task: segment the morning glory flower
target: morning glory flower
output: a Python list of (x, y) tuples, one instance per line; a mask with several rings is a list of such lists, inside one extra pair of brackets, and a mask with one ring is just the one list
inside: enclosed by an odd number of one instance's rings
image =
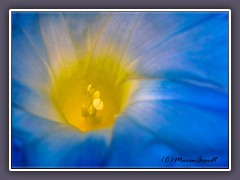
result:
[(228, 168), (228, 12), (222, 12), (63, 12), (12, 12), (12, 19), (12, 143), (12, 168), (19, 168), (152, 168)]

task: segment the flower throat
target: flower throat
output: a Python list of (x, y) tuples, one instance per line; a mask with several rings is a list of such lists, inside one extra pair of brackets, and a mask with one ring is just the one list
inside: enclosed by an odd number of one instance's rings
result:
[(50, 97), (62, 120), (62, 121), (72, 125), (81, 131), (86, 132), (94, 130), (113, 126), (116, 116), (121, 113), (124, 107), (126, 106), (135, 86), (131, 80), (135, 73), (131, 70), (129, 70), (121, 57), (115, 54), (119, 53), (110, 53), (103, 50), (100, 55), (94, 56), (87, 53), (83, 57), (79, 57), (73, 63), (63, 67), (59, 70), (54, 78), (50, 91)]

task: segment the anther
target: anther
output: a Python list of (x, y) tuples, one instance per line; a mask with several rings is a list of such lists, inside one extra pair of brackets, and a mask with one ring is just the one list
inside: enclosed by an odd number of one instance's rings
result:
[(103, 106), (103, 101), (101, 99), (97, 98), (93, 100), (93, 107), (97, 110), (99, 111), (102, 110), (104, 105)]
[(90, 97), (92, 97), (95, 90), (93, 86), (90, 84), (89, 84), (87, 88), (87, 92)]

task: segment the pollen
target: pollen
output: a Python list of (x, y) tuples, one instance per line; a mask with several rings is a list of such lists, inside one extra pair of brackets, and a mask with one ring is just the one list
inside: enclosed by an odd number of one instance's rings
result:
[(99, 111), (103, 109), (103, 101), (101, 99), (97, 98), (93, 100), (93, 107), (97, 110)]
[(84, 103), (82, 106), (82, 118), (83, 116), (86, 120), (91, 119), (91, 121), (97, 120), (102, 117), (98, 116), (97, 117), (97, 112), (102, 110), (103, 108), (103, 102), (100, 98), (100, 93), (99, 91), (94, 89), (92, 85), (88, 85), (87, 90), (87, 94), (89, 97), (91, 103), (88, 105), (88, 109), (85, 105)]

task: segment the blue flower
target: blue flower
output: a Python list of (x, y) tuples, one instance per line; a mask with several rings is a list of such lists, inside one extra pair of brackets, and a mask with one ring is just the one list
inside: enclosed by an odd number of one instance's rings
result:
[[(116, 167), (131, 168), (148, 167), (161, 168), (228, 168), (228, 32), (228, 12), (222, 12), (113, 12), (98, 13), (90, 12), (66, 12), (62, 13), (50, 12), (33, 13), (29, 12), (12, 12), (12, 19), (12, 160), (12, 168), (112, 168)], [(174, 163), (165, 158), (173, 158)], [(208, 162), (215, 157), (216, 161)]]

